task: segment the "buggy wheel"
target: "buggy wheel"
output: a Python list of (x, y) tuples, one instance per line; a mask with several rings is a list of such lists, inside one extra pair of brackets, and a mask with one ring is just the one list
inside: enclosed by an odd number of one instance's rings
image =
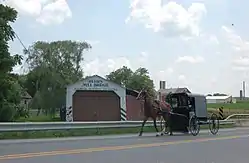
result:
[(212, 134), (215, 135), (218, 133), (219, 129), (219, 118), (217, 114), (213, 113), (212, 113), (209, 120), (209, 129)]
[(189, 121), (189, 130), (193, 136), (197, 136), (199, 134), (200, 128), (200, 123), (197, 117), (194, 115), (193, 117), (192, 115)]
[(168, 134), (169, 132), (168, 128), (168, 124), (167, 121), (164, 120), (163, 116), (161, 116), (160, 119), (160, 128), (162, 133), (164, 134)]

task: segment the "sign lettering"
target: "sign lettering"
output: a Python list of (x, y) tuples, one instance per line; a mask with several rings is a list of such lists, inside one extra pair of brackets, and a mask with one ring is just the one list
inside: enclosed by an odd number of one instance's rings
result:
[(106, 87), (104, 88), (109, 87), (108, 83), (106, 82), (101, 81), (103, 80), (90, 80), (88, 81), (83, 83), (82, 86), (83, 87), (88, 87), (86, 88), (93, 87)]

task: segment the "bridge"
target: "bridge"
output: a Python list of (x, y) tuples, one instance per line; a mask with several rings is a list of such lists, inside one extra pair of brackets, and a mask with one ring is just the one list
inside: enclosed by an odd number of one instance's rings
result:
[(249, 139), (249, 128), (234, 128), (232, 129), (221, 129), (218, 135), (210, 135), (208, 131), (203, 130), (199, 135), (195, 137), (190, 135), (176, 134), (173, 136), (167, 136), (155, 137), (155, 134), (145, 134), (141, 137), (139, 137), (135, 134), (131, 135), (107, 136), (83, 137), (71, 138), (49, 139), (19, 140), (0, 140), (0, 163), (42, 163), (46, 162), (51, 163), (95, 163), (99, 162), (104, 163), (125, 163), (129, 162), (140, 163), (210, 163), (248, 163)]

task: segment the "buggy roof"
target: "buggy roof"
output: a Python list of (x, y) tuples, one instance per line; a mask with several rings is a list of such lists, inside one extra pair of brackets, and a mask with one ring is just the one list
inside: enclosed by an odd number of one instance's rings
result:
[(194, 93), (180, 92), (182, 93), (171, 93), (171, 95), (176, 95), (185, 94), (190, 97), (205, 97), (205, 95)]

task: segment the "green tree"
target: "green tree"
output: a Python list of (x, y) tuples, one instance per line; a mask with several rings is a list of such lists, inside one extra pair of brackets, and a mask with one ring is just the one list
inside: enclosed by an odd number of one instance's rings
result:
[(17, 55), (11, 55), (9, 51), (8, 41), (13, 41), (14, 37), (15, 39), (15, 34), (11, 26), (10, 27), (10, 23), (14, 23), (17, 17), (17, 13), (14, 9), (4, 5), (0, 4), (0, 91), (0, 121), (10, 121), (14, 120), (17, 111), (20, 103), (20, 100), (21, 88), (16, 78), (16, 75), (10, 73), (12, 71), (14, 66), (18, 64), (21, 64), (21, 56), (16, 54)]
[(27, 51), (23, 51), (27, 54), (27, 62), (29, 66), (30, 71), (27, 75), (27, 79), (25, 84), (24, 84), (27, 89), (29, 94), (34, 97), (32, 104), (32, 108), (40, 109), (40, 108), (44, 109), (52, 114), (55, 112), (55, 108), (59, 108), (65, 104), (65, 97), (66, 93), (65, 88), (68, 84), (74, 83), (83, 78), (83, 71), (81, 67), (84, 52), (90, 49), (91, 45), (85, 42), (79, 42), (67, 40), (63, 41), (46, 42), (39, 41), (30, 46)]
[(107, 79), (121, 85), (131, 89), (139, 91), (144, 88), (148, 90), (148, 91), (151, 96), (155, 96), (155, 92), (153, 80), (150, 79), (149, 73), (147, 69), (145, 68), (139, 68), (134, 72), (130, 69), (125, 66), (122, 67), (112, 72), (106, 76)]
[(152, 79), (150, 79), (149, 73), (147, 69), (145, 68), (138, 68), (133, 74), (130, 80), (129, 79), (129, 84), (130, 88), (137, 90), (140, 90), (144, 88), (147, 90), (148, 90), (149, 95), (153, 97), (155, 97), (155, 89), (154, 84)]
[(117, 70), (110, 73), (110, 74), (106, 76), (107, 79), (123, 86), (128, 86), (130, 78), (133, 76), (133, 71), (129, 68), (125, 66), (124, 66), (121, 68), (117, 69)]

